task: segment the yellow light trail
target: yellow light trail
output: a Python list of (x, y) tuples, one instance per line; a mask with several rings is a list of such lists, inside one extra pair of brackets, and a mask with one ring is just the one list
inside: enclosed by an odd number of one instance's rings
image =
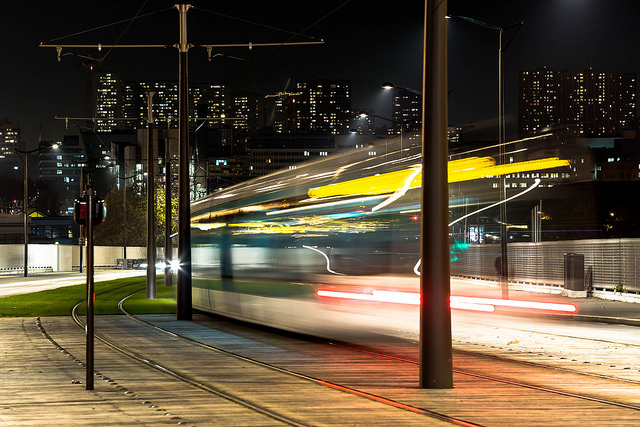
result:
[[(411, 168), (393, 172), (361, 178), (309, 189), (308, 196), (314, 198), (321, 198), (337, 196), (374, 195), (394, 193), (401, 188), (416, 188), (422, 186), (422, 177), (421, 172), (415, 174), (415, 170), (421, 166), (417, 165)], [(460, 160), (450, 161), (448, 165), (448, 182), (451, 183), (523, 172), (569, 166), (570, 162), (556, 157), (501, 165), (495, 165), (495, 160), (489, 157), (473, 157)], [(414, 175), (408, 186), (406, 181)]]

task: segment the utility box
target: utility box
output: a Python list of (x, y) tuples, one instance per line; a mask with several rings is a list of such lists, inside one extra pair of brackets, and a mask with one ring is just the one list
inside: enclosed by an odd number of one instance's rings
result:
[(586, 297), (587, 293), (585, 289), (584, 268), (584, 254), (575, 254), (569, 253), (564, 255), (564, 287), (566, 295), (570, 297)]

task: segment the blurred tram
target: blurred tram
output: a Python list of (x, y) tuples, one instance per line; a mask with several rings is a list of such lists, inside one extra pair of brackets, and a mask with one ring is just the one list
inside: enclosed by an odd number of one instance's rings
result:
[[(324, 297), (319, 290), (371, 295), (372, 290), (414, 293), (419, 289), (421, 156), (420, 138), (416, 135), (409, 139), (405, 134), (403, 141), (399, 138), (301, 165), (293, 170), (284, 170), (230, 187), (193, 202), (191, 207), (193, 308), (291, 331), (339, 339), (352, 339), (373, 333), (416, 339), (418, 332), (418, 305), (382, 301), (374, 298), (346, 299)], [(504, 173), (492, 158), (473, 158), (449, 163), (449, 182), (462, 182)], [(524, 162), (518, 167), (541, 168), (540, 163)], [(565, 165), (555, 158), (545, 168)], [(408, 147), (407, 140), (415, 142)]]

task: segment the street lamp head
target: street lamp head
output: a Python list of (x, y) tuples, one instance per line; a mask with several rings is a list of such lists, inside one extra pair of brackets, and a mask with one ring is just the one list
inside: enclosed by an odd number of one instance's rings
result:
[(406, 87), (398, 86), (391, 82), (386, 82), (381, 85), (382, 89), (389, 90), (395, 90), (404, 91), (415, 94), (416, 95), (422, 96), (422, 92), (421, 92), (417, 90)]
[(358, 114), (359, 118), (363, 119), (364, 118), (369, 117), (369, 113), (368, 113), (365, 111), (360, 111)]

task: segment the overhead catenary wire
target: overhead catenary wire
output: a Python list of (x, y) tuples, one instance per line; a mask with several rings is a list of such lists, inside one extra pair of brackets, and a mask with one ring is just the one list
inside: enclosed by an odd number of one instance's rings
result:
[[(136, 13), (129, 21), (127, 25), (124, 29), (120, 34), (114, 43), (114, 45), (117, 45), (118, 43), (140, 14), (142, 10), (145, 6), (147, 4), (148, 0), (144, 0), (142, 5), (140, 7)], [(114, 48), (112, 46), (102, 58), (100, 58), (100, 62), (107, 58)]]
[[(299, 32), (300, 34), (305, 32), (309, 30), (317, 25), (335, 13), (340, 9), (352, 1), (351, 0), (347, 0), (341, 4), (315, 21), (311, 24), (306, 27)], [(268, 55), (286, 43), (291, 41), (295, 37), (293, 36), (288, 39), (283, 44), (273, 48), (258, 57), (257, 59), (261, 58)], [(299, 33), (294, 33), (297, 34)]]
[(65, 39), (85, 34), (107, 28), (118, 25), (123, 23), (130, 22), (134, 19), (138, 19), (166, 12), (175, 9), (171, 7), (140, 15), (137, 15), (133, 18), (129, 18), (114, 22), (109, 24), (105, 24), (100, 26), (91, 28), (55, 38), (39, 43), (42, 45), (49, 44)]
[(256, 22), (241, 18), (236, 17), (218, 12), (212, 11), (193, 6), (193, 10), (205, 13), (244, 23), (248, 24), (289, 34), (293, 36), (299, 36), (307, 38), (314, 40), (320, 40), (319, 38), (305, 34), (302, 32), (297, 32), (276, 27), (269, 25)]

